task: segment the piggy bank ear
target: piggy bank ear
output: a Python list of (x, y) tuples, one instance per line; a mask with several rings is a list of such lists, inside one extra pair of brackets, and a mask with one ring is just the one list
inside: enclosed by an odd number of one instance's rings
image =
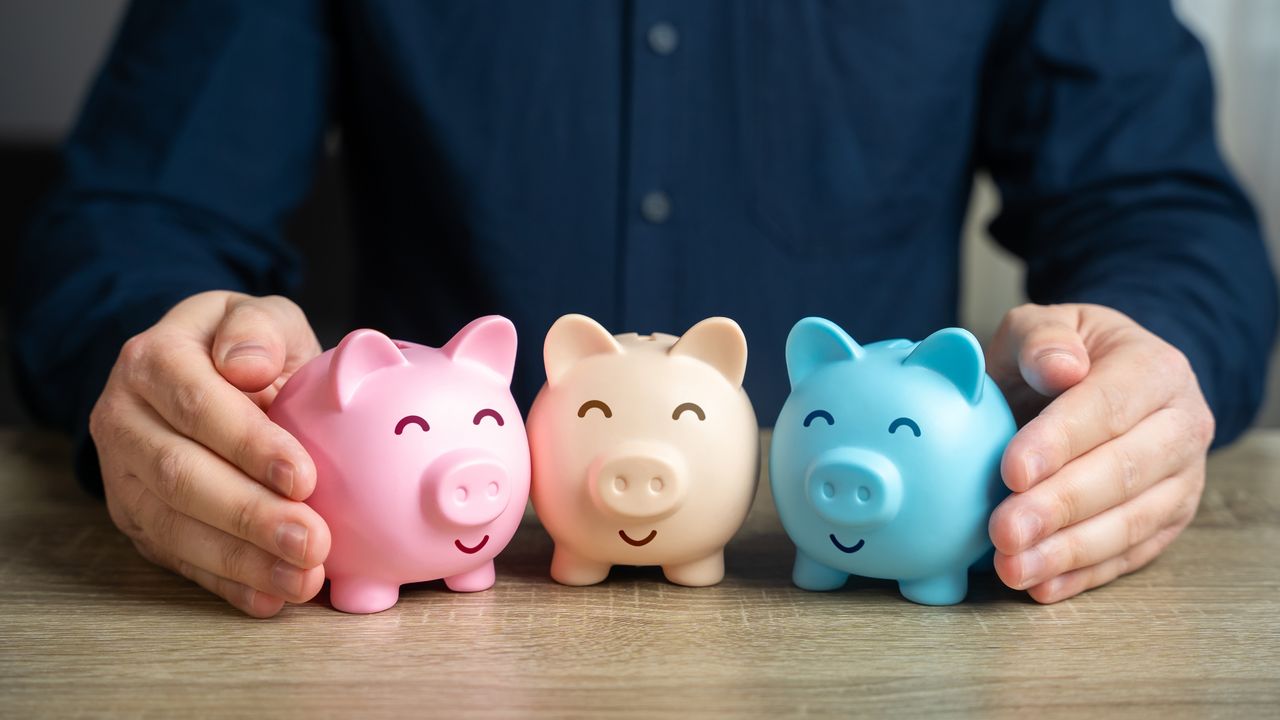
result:
[(517, 344), (517, 334), (513, 323), (505, 317), (493, 315), (476, 319), (460, 330), (440, 350), (454, 362), (470, 363), (483, 367), (500, 377), (505, 384), (510, 384), (513, 375)]
[(367, 329), (359, 329), (348, 334), (335, 349), (329, 372), (333, 396), (339, 408), (345, 409), (353, 399), (359, 387), (370, 374), (385, 368), (407, 365), (408, 361), (392, 340), (378, 331)]
[(544, 343), (544, 361), (548, 384), (554, 385), (578, 362), (587, 357), (600, 354), (621, 354), (624, 350), (614, 337), (602, 326), (592, 319), (580, 314), (567, 314), (558, 319), (549, 330)]
[(689, 329), (667, 352), (672, 356), (686, 356), (698, 359), (714, 367), (735, 387), (742, 385), (747, 359), (747, 344), (740, 326), (733, 320), (723, 317), (712, 317), (699, 322)]
[(790, 383), (793, 389), (817, 369), (835, 362), (860, 359), (866, 353), (857, 342), (835, 323), (820, 317), (806, 317), (795, 324), (787, 338), (785, 354)]
[(970, 404), (977, 404), (981, 399), (985, 375), (985, 362), (983, 352), (976, 338), (966, 330), (959, 328), (947, 328), (933, 333), (918, 344), (903, 362), (903, 366), (919, 366), (928, 368), (941, 374), (954, 384)]

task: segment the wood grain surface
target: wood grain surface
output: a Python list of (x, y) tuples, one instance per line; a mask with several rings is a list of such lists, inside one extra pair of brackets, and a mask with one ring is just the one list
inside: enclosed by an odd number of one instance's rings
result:
[(1208, 489), (1195, 522), (1156, 564), (1109, 586), (1053, 606), (1039, 606), (987, 576), (975, 576), (968, 603), (935, 609), (904, 602), (890, 583), (863, 581), (836, 593), (808, 593), (792, 587), (788, 579), (792, 552), (764, 485), (747, 525), (727, 549), (728, 579), (716, 588), (690, 589), (667, 584), (656, 569), (616, 569), (605, 584), (588, 588), (561, 587), (547, 577), (551, 542), (531, 515), (497, 563), (498, 583), (491, 591), (469, 595), (449, 593), (440, 582), (406, 587), (399, 605), (379, 615), (353, 616), (332, 611), (322, 597), (265, 621), (248, 619), (191, 583), (145, 563), (111, 524), (104, 507), (72, 482), (66, 444), (46, 434), (0, 430), (0, 717), (247, 717), (470, 717), (847, 716), (851, 715), (1081, 717), (1108, 715), (1179, 717), (1280, 715), (1280, 432), (1257, 432), (1211, 459)]

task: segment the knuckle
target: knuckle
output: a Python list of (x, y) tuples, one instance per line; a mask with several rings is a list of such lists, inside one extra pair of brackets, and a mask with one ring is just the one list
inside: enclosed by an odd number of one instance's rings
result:
[(1193, 374), (1189, 360), (1185, 354), (1173, 345), (1163, 341), (1158, 344), (1159, 349), (1154, 356), (1154, 361), (1158, 370), (1166, 376), (1184, 379), (1190, 378)]
[(1005, 316), (1005, 320), (1009, 326), (1014, 327), (1022, 325), (1034, 316), (1041, 306), (1030, 303), (1024, 303), (1010, 309)]
[(1202, 463), (1192, 472), (1191, 477), (1192, 489), (1188, 497), (1193, 505), (1191, 509), (1191, 516), (1195, 513), (1198, 508), (1206, 483), (1206, 473), (1205, 468)]
[(1130, 450), (1121, 447), (1115, 449), (1112, 455), (1119, 492), (1119, 502), (1124, 502), (1136, 496), (1141, 482), (1140, 466)]
[(1128, 514), (1125, 525), (1127, 546), (1132, 548), (1137, 546), (1152, 536), (1158, 528), (1158, 518), (1154, 512), (1147, 510), (1137, 510)]
[(230, 520), (230, 527), (233, 534), (245, 539), (252, 538), (259, 523), (259, 519), (262, 513), (261, 502), (257, 497), (238, 504), (232, 512)]
[(161, 548), (174, 548), (179, 546), (181, 540), (180, 521), (181, 517), (178, 513), (167, 508), (162, 508), (150, 520), (149, 527), (146, 533), (146, 539)]
[(1062, 460), (1070, 459), (1075, 456), (1071, 428), (1068, 422), (1057, 414), (1047, 414), (1040, 415), (1041, 427), (1041, 432), (1045, 442), (1045, 446), (1050, 450), (1050, 454)]
[(227, 314), (225, 323), (244, 326), (267, 325), (271, 323), (271, 315), (256, 300), (248, 300), (234, 306)]
[(277, 307), (285, 314), (291, 317), (291, 319), (301, 319), (305, 317), (305, 314), (301, 307), (291, 299), (282, 295), (269, 295), (260, 299), (265, 303)]
[(1158, 532), (1153, 539), (1155, 550), (1152, 557), (1157, 555), (1170, 545), (1181, 533), (1186, 528), (1187, 522), (1181, 522), (1172, 526), (1163, 529)]
[(191, 383), (180, 383), (172, 390), (173, 396), (173, 405), (178, 425), (190, 435), (198, 434), (199, 429), (205, 418), (211, 402), (211, 394), (207, 388), (202, 385)]
[(173, 570), (189, 580), (196, 581), (198, 574), (198, 568), (186, 560), (178, 559), (174, 563)]
[(144, 386), (147, 382), (151, 369), (152, 357), (152, 343), (151, 336), (145, 332), (128, 339), (122, 347), (117, 361), (116, 368), (123, 383), (126, 387), (137, 389)]
[(250, 547), (247, 543), (237, 540), (228, 540), (222, 547), (219, 560), (220, 564), (220, 575), (242, 582), (247, 578), (251, 557)]
[(1126, 575), (1136, 570), (1141, 565), (1137, 565), (1137, 549), (1134, 548), (1120, 554), (1116, 559), (1115, 566), (1115, 574), (1113, 578)]
[(1049, 516), (1054, 518), (1057, 523), (1057, 528), (1067, 527), (1083, 519), (1081, 516), (1083, 512), (1080, 495), (1076, 488), (1068, 484), (1053, 491), (1051, 502), (1053, 508)]
[(165, 349), (172, 345), (166, 332), (158, 326), (154, 326), (125, 341), (116, 364), (121, 372), (123, 383), (131, 389), (138, 390), (154, 382), (157, 375), (163, 375), (170, 371), (173, 361)]
[(184, 508), (191, 495), (194, 481), (194, 471), (190, 454), (179, 446), (169, 446), (159, 451), (156, 456), (154, 483), (156, 494), (168, 504)]
[(260, 446), (271, 433), (260, 430), (238, 432), (231, 440), (230, 459), (234, 464), (246, 472), (253, 475), (252, 469), (261, 464), (260, 459), (266, 456)]
[(117, 360), (118, 364), (127, 367), (143, 367), (149, 360), (152, 344), (152, 336), (148, 330), (131, 337), (123, 343)]
[(1058, 564), (1054, 565), (1060, 572), (1066, 572), (1089, 565), (1089, 550), (1086, 539), (1079, 533), (1072, 533), (1067, 536), (1061, 546), (1061, 550), (1058, 556)]
[(96, 401), (88, 418), (88, 431), (99, 452), (110, 452), (125, 445), (130, 439), (125, 405), (109, 384)]
[(136, 514), (119, 492), (113, 492), (109, 489), (105, 492), (106, 498), (106, 503), (109, 517), (113, 523), (126, 537), (135, 540), (143, 536), (142, 529), (135, 520)]
[(1192, 491), (1180, 496), (1171, 514), (1172, 525), (1180, 529), (1189, 524), (1194, 518), (1198, 511), (1203, 481), (1192, 486)]
[(1191, 427), (1191, 435), (1195, 443), (1202, 448), (1206, 448), (1211, 445), (1216, 434), (1216, 419), (1207, 406), (1203, 406), (1194, 412)]
[(114, 414), (114, 409), (105, 391), (95, 403), (88, 419), (88, 428), (90, 437), (94, 440), (97, 445), (101, 446), (108, 433), (108, 427)]

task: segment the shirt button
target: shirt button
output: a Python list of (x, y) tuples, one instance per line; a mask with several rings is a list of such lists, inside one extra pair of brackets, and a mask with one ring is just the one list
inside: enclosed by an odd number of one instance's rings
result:
[(665, 56), (672, 54), (677, 49), (679, 42), (679, 35), (675, 27), (667, 22), (659, 22), (650, 27), (647, 34), (647, 41), (652, 51), (658, 55)]
[(643, 195), (640, 208), (642, 217), (649, 222), (655, 224), (662, 224), (669, 219), (671, 212), (671, 204), (668, 195), (661, 191), (653, 191)]

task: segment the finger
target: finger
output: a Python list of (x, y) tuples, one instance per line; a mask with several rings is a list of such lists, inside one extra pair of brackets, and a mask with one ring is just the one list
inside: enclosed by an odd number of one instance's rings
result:
[(1087, 590), (1104, 585), (1123, 575), (1137, 571), (1158, 557), (1178, 535), (1184, 527), (1180, 525), (1166, 528), (1142, 543), (1119, 555), (1090, 566), (1065, 573), (1028, 589), (1028, 594), (1038, 602), (1048, 604), (1067, 599)]
[(306, 499), (314, 489), (315, 469), (312, 460), (299, 443), (285, 430), (269, 420), (261, 408), (229, 383), (215, 370), (206, 350), (198, 344), (163, 334), (145, 335), (129, 340), (125, 351), (130, 369), (125, 379), (131, 391), (156, 410), (166, 423), (180, 434), (193, 439), (232, 463), (252, 478), (285, 496), (297, 500)]
[(244, 541), (175, 511), (153, 494), (144, 499), (144, 526), (152, 546), (177, 559), (214, 575), (293, 602), (305, 602), (319, 592), (324, 578), (323, 566), (303, 570)]
[(1131, 431), (1092, 450), (1067, 464), (1059, 471), (1025, 492), (1009, 496), (993, 512), (990, 521), (990, 535), (996, 548), (1007, 556), (1020, 552), (1063, 528), (1077, 523), (1134, 498), (1159, 481), (1175, 474), (1204, 451), (1204, 446), (1186, 440), (1196, 434), (1193, 417), (1179, 408), (1165, 407), (1142, 420)]
[(290, 361), (309, 359), (320, 353), (319, 344), (306, 318), (296, 304), (279, 296), (264, 297), (234, 296), (228, 299), (226, 314), (216, 331), (211, 353), (216, 369), (232, 385), (245, 392), (258, 392), (269, 386), (282, 375)]
[(1040, 414), (1025, 425), (1010, 442), (1002, 459), (1001, 471), (1007, 486), (1016, 492), (1023, 492), (1059, 470), (1067, 463), (1106, 442), (1127, 432), (1143, 419), (1166, 404), (1183, 387), (1180, 378), (1190, 371), (1180, 353), (1163, 342), (1121, 342), (1093, 361), (1092, 368), (1085, 379), (1052, 401)]
[(133, 419), (134, 425), (125, 437), (134, 471), (151, 492), (169, 507), (303, 568), (312, 568), (322, 563), (328, 555), (331, 538), (325, 521), (309, 505), (282, 497), (242, 474), (237, 468), (198, 444), (173, 432), (150, 408), (140, 407)]
[(1198, 497), (1192, 477), (1185, 474), (1161, 481), (1131, 501), (1055, 533), (1033, 547), (1012, 556), (997, 552), (994, 561), (996, 571), (1005, 583), (1015, 589), (1025, 589), (1067, 572), (1099, 563), (1140, 544), (1164, 528), (1193, 516)]
[(149, 550), (146, 545), (134, 543), (142, 556), (155, 564), (169, 569), (194, 582), (206, 590), (221, 598), (247, 615), (257, 618), (269, 618), (279, 613), (285, 603), (284, 599), (277, 596), (261, 592), (247, 585), (218, 576), (168, 554)]
[(1078, 383), (1088, 374), (1090, 367), (1089, 354), (1078, 329), (1079, 315), (1076, 309), (1060, 306), (1043, 306), (1027, 304), (1013, 309), (1006, 316), (993, 344), (991, 368), (994, 376), (1006, 387), (1018, 378), (1042, 396), (1055, 396)]

